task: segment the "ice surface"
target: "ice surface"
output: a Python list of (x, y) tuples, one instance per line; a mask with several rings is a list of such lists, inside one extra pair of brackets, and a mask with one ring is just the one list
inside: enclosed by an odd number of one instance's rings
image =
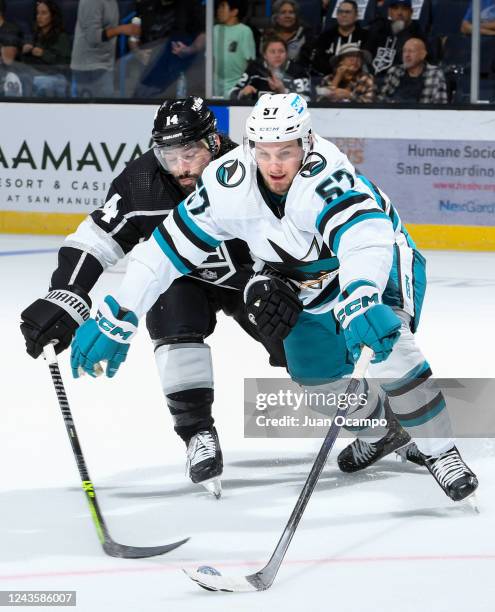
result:
[[(237, 595), (205, 592), (187, 579), (179, 568), (212, 565), (225, 574), (249, 574), (265, 565), (287, 520), (319, 446), (318, 440), (247, 440), (243, 438), (243, 377), (285, 375), (280, 369), (270, 369), (263, 350), (222, 315), (211, 340), (216, 378), (215, 415), (226, 459), (222, 499), (218, 502), (184, 478), (185, 449), (174, 433), (155, 372), (151, 346), (143, 325), (117, 378), (71, 380), (67, 352), (61, 358), (61, 367), (83, 450), (110, 531), (118, 542), (137, 545), (163, 544), (191, 535), (191, 542), (164, 557), (140, 561), (109, 558), (101, 551), (79, 483), (79, 479), (46, 364), (27, 358), (18, 326), (20, 310), (46, 290), (60, 238), (4, 236), (0, 237), (0, 277), (2, 281), (1, 335), (1, 382), (0, 589), (48, 589), (77, 590), (78, 611), (188, 611), (267, 610), (421, 612), (494, 611), (495, 525), (494, 445), (491, 440), (460, 441), (459, 445), (480, 479), (480, 515), (450, 502), (424, 470), (388, 458), (359, 475), (342, 475), (335, 466), (335, 452), (308, 507), (273, 587), (268, 592)], [(418, 339), (437, 376), (489, 377), (494, 375), (495, 254), (479, 253), (427, 252), (430, 283)], [(121, 281), (119, 272), (107, 273), (96, 287), (94, 304)]]

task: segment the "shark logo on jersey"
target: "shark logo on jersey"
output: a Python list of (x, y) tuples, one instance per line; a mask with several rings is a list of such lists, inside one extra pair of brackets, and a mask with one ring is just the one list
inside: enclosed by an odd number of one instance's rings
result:
[(306, 161), (303, 166), (299, 173), (302, 177), (307, 178), (313, 177), (320, 173), (326, 166), (327, 162), (323, 156), (316, 152), (312, 152), (307, 156)]
[(282, 261), (280, 262), (266, 262), (272, 267), (288, 278), (298, 281), (303, 286), (319, 290), (322, 286), (322, 280), (336, 276), (338, 272), (339, 263), (337, 257), (333, 256), (325, 244), (320, 247), (316, 238), (314, 238), (308, 251), (304, 257), (300, 259), (296, 259), (279, 245), (268, 239), (268, 241)]
[(238, 186), (244, 179), (246, 175), (245, 166), (238, 160), (228, 160), (221, 165), (216, 172), (216, 176), (219, 183), (225, 187), (232, 188)]

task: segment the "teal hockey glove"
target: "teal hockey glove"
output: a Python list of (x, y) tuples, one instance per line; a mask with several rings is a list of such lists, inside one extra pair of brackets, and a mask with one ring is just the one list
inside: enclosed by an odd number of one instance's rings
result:
[(347, 348), (356, 362), (361, 352), (362, 344), (370, 347), (374, 353), (373, 363), (377, 363), (387, 359), (400, 335), (401, 321), (390, 307), (382, 303), (377, 287), (368, 281), (358, 281), (350, 284), (341, 294), (337, 305), (333, 311), (344, 332)]
[(125, 361), (130, 344), (131, 339), (137, 330), (138, 320), (136, 315), (131, 311), (122, 309), (115, 299), (110, 295), (105, 297), (104, 301), (100, 306), (95, 319), (90, 319), (78, 328), (72, 343), (71, 363), (72, 373), (75, 378), (79, 377), (80, 369), (94, 377), (98, 376), (99, 362), (107, 361), (106, 373), (107, 377), (113, 377), (121, 364)]

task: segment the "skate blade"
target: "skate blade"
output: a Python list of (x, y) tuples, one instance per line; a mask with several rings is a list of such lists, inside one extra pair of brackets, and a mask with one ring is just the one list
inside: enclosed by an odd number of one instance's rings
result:
[(466, 507), (472, 509), (476, 514), (480, 514), (480, 509), (476, 492), (473, 492), (472, 494), (467, 497), (463, 500), (462, 501), (464, 502)]
[(221, 482), (219, 477), (215, 477), (208, 480), (206, 480), (200, 483), (205, 489), (217, 499), (220, 499), (222, 492)]

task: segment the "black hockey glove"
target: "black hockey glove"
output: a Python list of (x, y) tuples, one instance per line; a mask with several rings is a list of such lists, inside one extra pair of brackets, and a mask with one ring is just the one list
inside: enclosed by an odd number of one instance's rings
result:
[(277, 277), (255, 276), (247, 284), (244, 293), (244, 297), (249, 320), (256, 326), (262, 335), (273, 338), (284, 339), (290, 332), (296, 323), (303, 306), (294, 290), (285, 282)]
[(71, 286), (65, 289), (51, 289), (46, 297), (38, 299), (25, 309), (21, 314), (22, 321), (20, 328), (25, 339), (27, 353), (35, 359), (39, 356), (47, 344), (56, 341), (55, 348), (57, 354), (69, 347), (76, 329), (90, 316), (91, 300), (85, 292), (78, 288)]

